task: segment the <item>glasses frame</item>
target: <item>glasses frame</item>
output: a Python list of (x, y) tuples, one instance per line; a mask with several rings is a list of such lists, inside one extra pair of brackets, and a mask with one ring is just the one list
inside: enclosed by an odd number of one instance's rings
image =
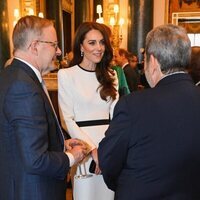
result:
[(48, 41), (40, 40), (36, 40), (37, 42), (42, 43), (51, 44), (52, 48), (53, 46), (57, 52), (58, 46), (58, 42), (54, 41), (56, 42)]

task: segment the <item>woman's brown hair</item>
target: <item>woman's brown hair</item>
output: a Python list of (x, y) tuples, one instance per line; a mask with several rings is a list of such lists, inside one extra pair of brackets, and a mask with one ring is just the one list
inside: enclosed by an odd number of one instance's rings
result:
[(83, 22), (78, 28), (76, 32), (73, 47), (73, 52), (74, 56), (71, 62), (70, 63), (71, 68), (72, 66), (80, 64), (83, 58), (81, 55), (81, 51), (80, 47), (84, 40), (87, 33), (92, 30), (97, 30), (101, 32), (103, 36), (105, 45), (105, 51), (102, 60), (98, 63), (97, 64), (95, 72), (96, 74), (97, 79), (101, 85), (96, 89), (100, 89), (100, 95), (103, 100), (107, 101), (111, 99), (116, 99), (117, 93), (117, 91), (114, 84), (114, 71), (110, 68), (110, 63), (113, 57), (113, 50), (111, 45), (110, 42), (109, 36), (105, 29), (101, 24), (94, 22)]

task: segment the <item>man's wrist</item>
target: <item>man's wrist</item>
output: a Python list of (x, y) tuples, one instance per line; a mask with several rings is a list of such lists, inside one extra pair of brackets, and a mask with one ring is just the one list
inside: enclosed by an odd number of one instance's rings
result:
[(70, 167), (72, 167), (75, 163), (75, 159), (73, 155), (71, 153), (66, 151), (65, 153), (68, 157), (69, 159)]

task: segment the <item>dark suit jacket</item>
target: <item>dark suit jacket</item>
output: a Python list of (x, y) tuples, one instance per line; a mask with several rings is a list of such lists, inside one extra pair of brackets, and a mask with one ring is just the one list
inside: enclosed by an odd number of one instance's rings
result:
[(123, 67), (124, 72), (127, 82), (129, 89), (131, 92), (134, 91), (136, 91), (138, 89), (139, 79), (139, 73), (138, 73), (132, 68), (131, 67), (128, 63), (124, 68)]
[(65, 200), (66, 182), (66, 176), (69, 169), (69, 160), (67, 156), (63, 151), (63, 139), (61, 134), (50, 104), (46, 96), (38, 79), (32, 69), (22, 62), (18, 60), (14, 59), (13, 63), (0, 74), (0, 161), (0, 200)]
[(99, 163), (106, 183), (110, 189), (116, 191), (115, 200), (200, 200), (200, 126), (199, 122), (200, 116), (200, 88), (195, 86), (188, 74), (174, 74), (163, 79), (152, 89), (148, 89), (128, 95), (121, 99), (115, 107), (114, 116), (109, 128), (106, 133), (106, 137), (99, 143)]

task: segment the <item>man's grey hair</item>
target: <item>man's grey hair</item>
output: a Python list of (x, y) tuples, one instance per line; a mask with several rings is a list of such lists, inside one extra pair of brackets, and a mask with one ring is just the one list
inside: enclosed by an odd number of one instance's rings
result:
[(190, 62), (191, 50), (191, 43), (187, 34), (186, 30), (182, 27), (170, 24), (166, 25), (162, 25), (155, 28), (151, 31), (148, 34), (146, 38), (146, 46), (145, 50), (146, 56), (146, 61), (148, 62), (150, 58), (150, 55), (153, 55), (158, 61), (160, 65), (161, 69), (161, 71), (165, 74), (166, 74), (177, 71), (185, 71), (186, 67), (188, 66)]

